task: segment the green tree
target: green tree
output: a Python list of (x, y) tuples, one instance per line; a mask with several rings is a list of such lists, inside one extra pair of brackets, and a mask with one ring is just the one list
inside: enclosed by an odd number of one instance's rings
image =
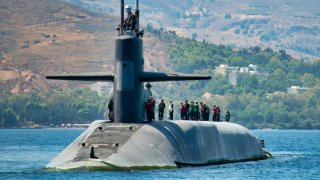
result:
[(227, 76), (225, 76), (218, 74), (213, 74), (212, 77), (213, 80), (208, 83), (207, 82), (207, 86), (206, 90), (214, 94), (218, 94), (222, 95), (226, 93), (227, 92), (231, 93), (233, 88), (231, 84), (230, 84), (228, 79)]
[(6, 128), (19, 127), (20, 123), (19, 124), (19, 119), (16, 114), (11, 108), (7, 108), (7, 109), (3, 111), (2, 116), (3, 114), (1, 126)]
[(248, 92), (254, 92), (258, 89), (259, 85), (258, 77), (255, 75), (242, 75), (244, 76), (240, 82), (237, 84), (240, 86)]
[(319, 82), (317, 82), (318, 80), (311, 74), (306, 73), (302, 75), (301, 78), (302, 85), (306, 87), (313, 87)]

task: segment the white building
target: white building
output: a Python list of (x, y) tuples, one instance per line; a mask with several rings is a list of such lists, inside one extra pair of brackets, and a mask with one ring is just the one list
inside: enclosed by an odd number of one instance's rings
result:
[(225, 64), (221, 64), (220, 66), (215, 67), (215, 72), (219, 74), (226, 75), (227, 75), (232, 72), (238, 72), (240, 69), (240, 67), (229, 67), (229, 66)]
[(287, 93), (290, 94), (303, 94), (311, 88), (305, 87), (296, 86), (292, 86), (288, 88), (287, 89)]
[(241, 67), (240, 69), (240, 73), (246, 73), (260, 75), (267, 75), (268, 73), (267, 68), (263, 67), (260, 67), (257, 65), (250, 64), (248, 67)]
[(257, 66), (257, 65), (250, 64), (248, 67), (229, 67), (229, 66), (225, 64), (221, 64), (220, 66), (215, 67), (215, 72), (219, 74), (226, 75), (228, 75), (228, 77), (230, 84), (235, 85), (237, 85), (237, 81), (240, 79), (242, 74), (252, 74), (262, 76), (260, 75), (267, 76), (268, 74), (267, 68)]

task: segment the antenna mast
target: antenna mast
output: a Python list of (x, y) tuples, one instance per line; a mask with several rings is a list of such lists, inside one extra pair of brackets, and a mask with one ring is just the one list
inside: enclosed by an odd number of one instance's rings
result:
[(120, 32), (121, 35), (123, 31), (124, 17), (124, 0), (121, 0), (120, 4), (121, 2), (121, 10), (120, 14), (121, 12), (120, 19), (121, 17), (120, 26), (120, 30), (121, 34)]
[(136, 32), (139, 32), (139, 0), (136, 0), (136, 13), (135, 11), (136, 17), (137, 18), (136, 21), (137, 21), (136, 26)]

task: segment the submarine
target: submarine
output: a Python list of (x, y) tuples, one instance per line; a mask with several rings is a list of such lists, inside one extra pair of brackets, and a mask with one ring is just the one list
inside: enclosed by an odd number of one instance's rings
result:
[(144, 72), (143, 43), (142, 39), (144, 31), (139, 31), (139, 1), (136, 0), (136, 9), (134, 15), (134, 21), (128, 22), (131, 7), (126, 7), (128, 17), (124, 20), (124, 0), (120, 0), (120, 23), (118, 29), (118, 35), (115, 39), (115, 48), (114, 73), (110, 74), (104, 72), (59, 74), (47, 75), (46, 79), (61, 80), (100, 81), (114, 82), (114, 86), (111, 94), (114, 105), (114, 123), (107, 120), (97, 120), (91, 123), (88, 128), (56, 157), (46, 165), (46, 169), (63, 170), (81, 169), (98, 170), (139, 170), (163, 168), (175, 168), (183, 166), (195, 166), (228, 163), (266, 159), (271, 155), (266, 152), (257, 139), (248, 129), (238, 124), (226, 122), (193, 121), (181, 120), (172, 121), (166, 120), (145, 123), (143, 115), (144, 109), (144, 92), (143, 83), (147, 82), (201, 80), (211, 80), (210, 76), (202, 75), (158, 72)]

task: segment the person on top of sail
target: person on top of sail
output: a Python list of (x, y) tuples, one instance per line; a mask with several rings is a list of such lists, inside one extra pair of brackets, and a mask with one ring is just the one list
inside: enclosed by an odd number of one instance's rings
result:
[(132, 7), (131, 5), (127, 5), (125, 6), (125, 10), (127, 14), (127, 16), (125, 20), (124, 19), (123, 29), (125, 30), (129, 30), (133, 31), (135, 30), (136, 20), (136, 16), (132, 11)]

